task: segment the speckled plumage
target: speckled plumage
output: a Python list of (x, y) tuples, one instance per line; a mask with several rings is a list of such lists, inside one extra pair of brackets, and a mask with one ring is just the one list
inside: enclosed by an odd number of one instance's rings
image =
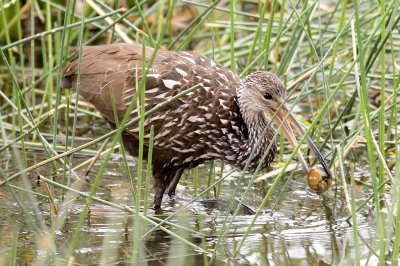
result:
[[(244, 167), (252, 149), (268, 123), (268, 118), (262, 110), (266, 108), (253, 99), (262, 97), (266, 93), (272, 97), (276, 95), (285, 99), (285, 91), (281, 82), (274, 74), (266, 72), (255, 72), (242, 80), (230, 70), (199, 54), (192, 52), (180, 52), (158, 51), (151, 66), (149, 66), (146, 82), (145, 106), (147, 110), (188, 88), (201, 84), (199, 89), (179, 99), (167, 107), (147, 117), (145, 123), (145, 139), (149, 138), (150, 126), (154, 126), (155, 137), (154, 142), (153, 171), (155, 195), (155, 205), (160, 206), (163, 194), (168, 187), (168, 194), (174, 193), (178, 181), (184, 169), (191, 168), (209, 160), (217, 159), (240, 168)], [(92, 104), (113, 127), (115, 125), (112, 102), (115, 98), (118, 119), (121, 119), (136, 93), (136, 86), (140, 81), (142, 73), (142, 46), (134, 44), (116, 44), (111, 45), (83, 47), (80, 70), (80, 95)], [(137, 124), (126, 129), (123, 134), (124, 145), (131, 155), (137, 156), (139, 132)], [(75, 87), (78, 69), (78, 60), (74, 59), (64, 70), (63, 87)], [(261, 144), (250, 164), (250, 170), (256, 167), (274, 133), (272, 126)], [(274, 157), (277, 148), (273, 145), (263, 166), (268, 166)], [(148, 65), (153, 52), (153, 48), (146, 48), (146, 60)], [(131, 113), (132, 118), (138, 116), (138, 108)], [(145, 156), (148, 150), (145, 146)]]

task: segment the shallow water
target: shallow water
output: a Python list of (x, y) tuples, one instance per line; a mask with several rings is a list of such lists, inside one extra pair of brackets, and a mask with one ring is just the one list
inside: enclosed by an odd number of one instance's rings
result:
[[(353, 230), (351, 224), (347, 222), (348, 212), (342, 191), (334, 186), (321, 197), (309, 190), (304, 175), (298, 170), (292, 179), (289, 172), (275, 191), (259, 217), (254, 221), (254, 225), (248, 229), (255, 217), (242, 212), (233, 218), (232, 212), (227, 212), (227, 203), (236, 187), (240, 173), (235, 172), (222, 182), (221, 201), (217, 204), (199, 201), (189, 203), (194, 195), (192, 174), (188, 170), (183, 176), (174, 199), (164, 198), (162, 215), (157, 215), (150, 208), (148, 216), (163, 219), (174, 214), (169, 221), (192, 230), (188, 232), (170, 225), (164, 226), (199, 247), (204, 244), (210, 252), (216, 250), (215, 264), (313, 265), (324, 262), (330, 264), (351, 263), (354, 255)], [(51, 236), (38, 235), (35, 226), (45, 228), (55, 224), (48, 201), (39, 197), (29, 198), (28, 193), (1, 187), (0, 192), (1, 203), (0, 212), (4, 218), (0, 220), (0, 253), (9, 255), (13, 241), (17, 240), (18, 249), (17, 253), (18, 261), (22, 264), (34, 262), (39, 263), (41, 256), (46, 260), (49, 250), (55, 251), (56, 258), (63, 258), (84, 207), (85, 201), (81, 196), (70, 205), (68, 217), (54, 234), (56, 245), (54, 249), (45, 239)], [(134, 229), (134, 215), (94, 201), (90, 208), (90, 215), (86, 215), (74, 255), (77, 263), (86, 264), (97, 264), (102, 260), (107, 263), (125, 263), (132, 260)], [(180, 240), (157, 228), (142, 239), (141, 261), (151, 264), (161, 264), (178, 261), (190, 264), (203, 264), (203, 256), (199, 250), (185, 244)], [(127, 173), (121, 159), (117, 156), (110, 161), (97, 192), (96, 196), (114, 203), (133, 206), (132, 185), (127, 177)], [(359, 212), (357, 217), (360, 242), (360, 253), (364, 263), (377, 263), (371, 247), (376, 247), (374, 212), (370, 203)], [(251, 191), (245, 201), (246, 205), (256, 210), (273, 181), (273, 177), (253, 184)], [(51, 177), (50, 165), (28, 174), (27, 180), (34, 191), (46, 195), (45, 186), (36, 184), (36, 177), (39, 173), (47, 178)], [(14, 163), (13, 156), (4, 156), (0, 162), (0, 167), (6, 170), (6, 176), (16, 172), (17, 167)], [(356, 202), (362, 202), (371, 194), (371, 188), (365, 185), (357, 185), (356, 190)], [(200, 191), (206, 188), (209, 165), (202, 165), (199, 170), (199, 183)], [(28, 164), (32, 165), (46, 158), (42, 152), (31, 151)], [(82, 191), (89, 192), (95, 174), (101, 162), (96, 163), (90, 181), (80, 187)], [(238, 195), (242, 195), (249, 181), (248, 175), (238, 189)], [(57, 205), (61, 203), (61, 192), (56, 187), (53, 191)], [(154, 226), (142, 220), (140, 227), (145, 232)], [(72, 161), (75, 166), (90, 157), (80, 156)], [(248, 230), (248, 235), (237, 255), (235, 250)], [(134, 176), (135, 170), (135, 159), (129, 158), (129, 165)], [(11, 183), (25, 188), (21, 177)], [(220, 235), (226, 228), (226, 224), (231, 224), (224, 240)], [(26, 207), (31, 216), (27, 218), (20, 206)], [(13, 193), (17, 195), (22, 205), (16, 204)], [(356, 174), (361, 178), (368, 174), (360, 171)], [(84, 169), (77, 171), (79, 176), (84, 176)], [(225, 173), (231, 172), (230, 168), (226, 165)], [(152, 195), (149, 195), (149, 205), (152, 201)], [(185, 209), (181, 210), (183, 205), (188, 205)], [(60, 176), (55, 179), (60, 183)], [(214, 198), (211, 191), (210, 199)], [(33, 200), (34, 204), (27, 204)]]

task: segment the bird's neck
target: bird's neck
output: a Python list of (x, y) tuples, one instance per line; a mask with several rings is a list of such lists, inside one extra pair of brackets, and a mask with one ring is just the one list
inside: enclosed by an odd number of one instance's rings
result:
[[(274, 137), (275, 131), (270, 123), (262, 113), (255, 113), (249, 112), (245, 110), (241, 110), (243, 117), (245, 123), (248, 130), (248, 139), (244, 142), (241, 150), (243, 151), (242, 157), (246, 162), (250, 157), (252, 158), (249, 165), (249, 169), (255, 169), (267, 150), (272, 138)], [(270, 148), (268, 153), (263, 163), (261, 168), (267, 167), (272, 161), (276, 152), (276, 146), (274, 142)], [(267, 129), (267, 132), (263, 132)]]

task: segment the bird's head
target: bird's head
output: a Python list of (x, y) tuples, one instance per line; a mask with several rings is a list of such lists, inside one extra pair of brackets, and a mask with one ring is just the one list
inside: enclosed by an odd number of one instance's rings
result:
[[(305, 135), (304, 131), (293, 115), (290, 113), (285, 105), (286, 97), (286, 91), (282, 82), (275, 74), (268, 72), (257, 71), (244, 78), (237, 90), (238, 103), (244, 116), (248, 116), (252, 120), (263, 118), (265, 122), (272, 120), (278, 127), (282, 125), (282, 131), (294, 149), (299, 145), (294, 134), (295, 131), (301, 137)], [(306, 141), (320, 163), (326, 174), (321, 180), (321, 183), (311, 188), (318, 192), (323, 192), (327, 190), (332, 182), (329, 168), (321, 154), (309, 136), (307, 136)], [(309, 168), (302, 152), (298, 148), (297, 155), (307, 174), (309, 173)], [(251, 124), (260, 124), (258, 120)]]

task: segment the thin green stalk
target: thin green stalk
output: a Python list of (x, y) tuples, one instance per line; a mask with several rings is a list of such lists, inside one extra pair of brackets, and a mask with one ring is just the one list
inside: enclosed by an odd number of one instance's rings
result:
[[(392, 262), (394, 266), (395, 266), (399, 265), (399, 261), (400, 239), (400, 223), (399, 219), (400, 215), (400, 207), (399, 209), (400, 203), (400, 189), (398, 184), (397, 188), (397, 196), (394, 200), (396, 205), (397, 205), (397, 211), (395, 215), (396, 219), (396, 222), (394, 230), (393, 252), (392, 257)], [(395, 146), (399, 147), (396, 151), (396, 159), (397, 157), (396, 164), (396, 169), (399, 169), (400, 165), (400, 145), (398, 144)], [(400, 175), (398, 175), (396, 179), (397, 179), (399, 185), (400, 183)]]
[[(400, 69), (398, 75), (394, 83), (396, 90), (394, 90), (393, 97), (394, 108), (393, 109), (393, 123), (390, 123), (394, 129), (395, 153), (395, 169), (397, 169), (395, 173), (395, 179), (397, 180), (397, 184), (395, 187), (393, 194), (395, 200), (393, 205), (397, 207), (397, 211), (395, 215), (396, 219), (394, 234), (393, 250), (392, 261), (393, 265), (398, 266), (400, 261), (398, 259), (400, 255), (399, 253), (400, 249), (400, 188), (400, 143), (398, 137), (400, 133), (398, 129), (397, 122), (399, 118), (398, 115), (398, 104), (397, 100), (396, 100), (398, 96), (397, 92), (400, 87)], [(392, 36), (391, 37), (391, 50), (393, 71), (393, 75), (395, 75), (395, 58), (393, 49), (393, 45)]]
[[(215, 161), (211, 161), (209, 168), (208, 176), (207, 181), (207, 188), (210, 188), (212, 183), (215, 181)], [(208, 198), (210, 197), (210, 193), (208, 191), (206, 194), (206, 198)]]
[[(84, 25), (85, 20), (86, 0), (83, 0), (82, 5), (83, 5), (82, 9), (81, 26), (79, 29), (79, 36), (78, 43), (77, 47), (79, 47), (79, 52), (77, 64), (77, 73), (81, 73), (82, 57), (82, 50), (85, 30)], [(70, 148), (74, 148), (75, 144), (75, 136), (77, 121), (77, 108), (75, 108), (74, 111), (71, 140), (70, 147)], [(76, 107), (77, 106), (78, 106), (79, 99), (80, 85), (80, 75), (77, 75), (76, 82), (76, 88), (75, 86), (76, 94), (74, 103)], [(69, 169), (67, 179), (67, 186), (71, 185), (72, 169), (72, 165), (73, 155), (72, 153), (69, 157)]]
[[(72, 21), (71, 2), (70, 0), (67, 0), (65, 13), (63, 21), (64, 21), (64, 27), (62, 31), (61, 38), (61, 43), (59, 47), (61, 46), (59, 53), (58, 60), (58, 65), (63, 65), (64, 61), (64, 49), (67, 49), (68, 45), (69, 35), (70, 31), (65, 28)], [(58, 125), (59, 113), (58, 106), (60, 105), (61, 97), (61, 75), (57, 74), (56, 84), (55, 107), (55, 111), (53, 123), (53, 138), (54, 144), (53, 142), (54, 148), (56, 145), (56, 139), (58, 131)], [(69, 126), (69, 111), (70, 99), (71, 98), (67, 97), (66, 120), (66, 127), (67, 133)], [(65, 141), (66, 144), (65, 147), (67, 150), (68, 142), (68, 134), (66, 134)], [(64, 170), (64, 182), (65, 180), (66, 174)], [(65, 94), (70, 95), (66, 90)], [(66, 169), (66, 161), (64, 167)], [(55, 39), (58, 40), (58, 38)]]
[[(162, 35), (164, 26), (166, 29), (165, 25), (168, 25), (168, 21), (166, 24), (163, 20), (164, 20), (164, 14), (165, 4), (165, 0), (161, 0), (160, 2), (159, 0), (159, 10), (157, 16), (157, 23), (154, 23), (153, 26), (157, 26), (157, 31), (156, 29), (157, 34), (156, 39), (158, 43), (160, 39), (161, 41), (163, 37)], [(171, 9), (168, 9), (169, 12), (171, 12)], [(172, 9), (173, 11), (173, 8)]]
[[(355, 200), (355, 186), (354, 175), (351, 175), (350, 203), (350, 208), (352, 216), (353, 239), (354, 243), (354, 261), (349, 261), (353, 263), (354, 263), (358, 266), (360, 265), (360, 252), (358, 234), (357, 217), (356, 212), (357, 210)], [(338, 157), (340, 173), (341, 176), (345, 183), (344, 177), (345, 175), (342, 154), (342, 150), (339, 145), (337, 149), (338, 151)], [(347, 186), (343, 188), (347, 189)]]
[[(25, 143), (24, 138), (20, 138), (21, 142), (21, 155), (22, 163), (24, 167), (27, 167), (27, 157)], [(17, 95), (17, 93), (15, 93), (15, 97), (18, 113), (19, 115), (22, 111), (22, 107), (21, 100)], [(20, 132), (23, 132), (23, 125), (22, 118), (21, 116), (17, 116), (17, 121)], [(13, 90), (17, 90), (14, 83), (13, 88)], [(15, 61), (14, 63), (12, 59), (12, 63), (14, 67), (15, 65)]]
[[(222, 189), (222, 183), (221, 183), (216, 187), (215, 197), (217, 200), (221, 197), (220, 196)], [(220, 165), (220, 171), (218, 179), (219, 179), (223, 178), (224, 170), (225, 163), (223, 162), (221, 162)]]
[[(358, 94), (360, 98), (361, 107), (367, 144), (367, 151), (369, 163), (371, 179), (373, 188), (374, 202), (377, 215), (376, 217), (377, 221), (377, 232), (380, 250), (379, 257), (379, 263), (383, 264), (385, 260), (385, 248), (384, 231), (381, 213), (380, 209), (379, 192), (377, 189), (379, 185), (377, 181), (374, 153), (374, 147), (372, 139), (373, 138), (371, 130), (368, 101), (366, 78), (366, 72), (364, 60), (364, 46), (361, 38), (362, 34), (359, 18), (358, 1), (355, 1), (355, 21), (352, 19), (352, 23), (353, 55), (355, 62), (359, 53), (360, 55), (358, 60), (359, 66), (356, 64), (355, 70), (357, 74), (360, 67), (360, 80), (358, 75), (356, 81)], [(357, 31), (357, 40), (355, 35)]]
[[(168, 1), (168, 6), (167, 8), (168, 10), (166, 27), (164, 27), (167, 33), (170, 32), (170, 33), (173, 32), (173, 12), (175, 8), (176, 4), (176, 0), (171, 0), (173, 1)], [(172, 39), (172, 34), (168, 34), (168, 43), (171, 43)], [(158, 41), (161, 37), (161, 35), (159, 39), (158, 37)]]
[[(379, 119), (379, 133), (378, 135), (379, 149), (382, 155), (385, 157), (385, 108), (386, 86), (386, 81), (385, 77), (386, 73), (386, 54), (384, 46), (381, 51), (381, 92), (380, 90), (381, 105)], [(379, 161), (379, 167), (378, 171), (379, 175), (379, 183), (383, 183), (385, 179), (385, 171), (384, 167), (383, 162)], [(385, 21), (383, 18), (381, 21), (381, 39), (384, 40), (386, 33)], [(385, 12), (386, 5), (385, 0), (381, 0), (380, 5), (381, 15), (384, 16)], [(382, 189), (381, 193), (385, 192)]]
[[(281, 43), (281, 39), (279, 38), (277, 38), (275, 45), (275, 56), (273, 64), (272, 71), (275, 72), (277, 71), (279, 58), (280, 53), (281, 49), (280, 50)], [(282, 0), (281, 4), (280, 5), (279, 24), (278, 25), (278, 32), (281, 32), (282, 30), (284, 14), (286, 9), (286, 0)]]
[[(32, 40), (29, 42), (30, 46), (30, 69), (31, 73), (34, 73), (36, 61), (35, 60), (35, 42), (36, 41)], [(31, 4), (30, 9), (30, 34), (31, 36), (35, 34), (35, 11), (34, 4)], [(31, 96), (30, 100), (31, 106), (35, 106), (36, 104), (36, 96), (35, 94), (36, 90), (32, 88), (31, 92)], [(31, 75), (31, 84), (35, 84), (35, 75)], [(33, 115), (36, 116), (36, 112), (34, 110)]]
[(53, 63), (49, 61), (48, 56), (47, 48), (46, 44), (45, 39), (41, 39), (42, 57), (43, 64), (43, 68), (45, 73), (49, 73), (45, 81), (45, 87), (42, 99), (41, 99), (39, 112), (38, 115), (41, 116), (45, 111), (46, 106), (50, 106), (51, 102), (52, 94), (50, 90), (51, 90), (52, 86), (51, 84), (53, 81), (51, 77), (52, 76), (52, 72), (48, 71), (50, 67)]
[(147, 164), (146, 175), (145, 183), (144, 200), (144, 208), (143, 212), (145, 216), (147, 215), (148, 205), (148, 200), (150, 192), (151, 181), (152, 173), (152, 164), (153, 154), (154, 134), (154, 126), (152, 125), (150, 129), (150, 134), (148, 152)]
[[(134, 221), (134, 227), (135, 231), (133, 245), (133, 260), (135, 264), (139, 264), (139, 262), (142, 258), (143, 255), (141, 251), (143, 247), (140, 240), (143, 233), (143, 228), (139, 215), (140, 211), (141, 191), (142, 187), (143, 171), (143, 157), (145, 141), (144, 137), (145, 133), (145, 99), (146, 77), (147, 73), (146, 64), (146, 60), (142, 60), (142, 66), (143, 74), (142, 72), (143, 77), (141, 80), (140, 85), (136, 83), (137, 93), (139, 96), (140, 109), (139, 132), (139, 146), (137, 160), (137, 168), (136, 191), (136, 198), (135, 203), (136, 213)], [(146, 48), (144, 44), (142, 46), (142, 54), (143, 58), (146, 58)], [(137, 76), (135, 79), (137, 81), (140, 79)]]
[[(66, 105), (65, 112), (65, 131), (69, 133), (70, 125), (69, 127), (70, 119), (69, 120), (70, 109), (71, 99), (69, 90), (65, 90)], [(64, 152), (68, 151), (69, 145), (69, 134), (65, 134), (65, 139)], [(68, 180), (68, 175), (67, 171), (63, 171), (62, 176), (63, 174), (62, 180), (62, 184), (67, 184)], [(71, 162), (66, 158), (63, 163), (64, 170), (65, 168), (66, 170), (68, 166)], [(62, 192), (62, 197), (64, 198), (66, 192), (63, 188)], [(54, 122), (58, 124), (58, 121), (54, 121)], [(53, 134), (53, 138), (55, 137)]]
[(150, 30), (147, 23), (142, 11), (140, 7), (140, 5), (137, 0), (133, 0), (138, 11), (142, 24), (144, 27), (149, 38), (150, 43), (152, 47), (155, 47), (155, 40), (153, 38)]
[[(201, 215), (200, 217), (199, 215), (198, 219), (198, 223), (200, 235), (201, 241), (201, 246), (203, 250), (207, 250), (207, 246), (205, 236), (203, 225), (204, 224), (204, 220)], [(202, 253), (203, 257), (203, 264), (204, 266), (208, 266), (210, 263), (209, 264), (209, 259), (206, 252), (204, 252)]]
[(18, 253), (17, 254), (18, 248), (18, 244), (19, 234), (18, 229), (15, 229), (14, 236), (13, 238), (11, 252), (9, 254), (9, 259), (8, 261), (9, 265), (17, 265)]
[[(268, 51), (265, 53), (264, 64), (264, 70), (267, 70), (268, 68), (269, 59), (270, 51), (270, 47), (273, 47), (273, 45), (271, 45), (272, 29), (273, 24), (274, 20), (275, 11), (277, 4), (277, 0), (273, 0), (272, 6), (269, 18), (267, 27), (267, 31), (264, 37), (264, 39), (262, 47), (263, 50)], [(267, 1), (266, 0), (265, 5), (268, 5), (269, 1)]]
[(281, 129), (280, 133), (279, 142), (279, 160), (282, 161), (283, 161), (283, 158), (285, 149), (284, 145), (285, 147), (285, 138), (284, 134), (281, 133), (283, 133)]
[[(133, 180), (130, 168), (128, 164), (128, 160), (126, 155), (126, 151), (124, 145), (122, 137), (118, 140), (120, 144), (120, 152), (122, 156), (123, 163), (125, 167), (128, 177), (131, 182), (133, 182)], [(115, 91), (113, 91), (110, 96), (111, 96), (111, 101), (114, 119), (115, 124), (117, 128), (120, 126), (119, 121), (118, 113), (116, 103), (115, 95)], [(105, 147), (108, 142), (107, 139), (103, 144), (101, 149), (100, 149), (98, 154), (100, 154), (102, 150), (103, 146)], [(135, 191), (133, 191), (134, 196), (135, 195)], [(134, 97), (134, 100), (136, 100), (136, 97)]]
[[(332, 78), (333, 70), (335, 65), (336, 59), (337, 51), (339, 44), (339, 42), (335, 42), (334, 45), (332, 53), (332, 60), (330, 65), (329, 72), (327, 80), (327, 85), (329, 88), (332, 80)], [(338, 33), (341, 32), (345, 24), (346, 18), (346, 12), (348, 1), (349, 0), (341, 0), (342, 6), (342, 8), (339, 23), (337, 31)]]
[(235, 0), (231, 0), (229, 3), (230, 11), (230, 53), (231, 65), (231, 69), (234, 73), (236, 71), (235, 48), (235, 12), (234, 14), (235, 9), (235, 5), (236, 1)]
[(198, 167), (195, 167), (193, 170), (193, 179), (194, 179), (193, 183), (194, 197), (197, 197), (198, 195)]
[[(110, 43), (113, 43), (114, 37), (115, 39), (116, 29), (114, 25), (112, 28), (112, 30), (110, 38)], [(119, 5), (119, 0), (113, 0), (112, 7), (112, 9), (116, 10)], [(98, 3), (101, 5), (105, 6), (109, 7), (103, 3)]]
[[(20, 55), (21, 73), (23, 77), (27, 76), (26, 75), (25, 66), (25, 57), (22, 45), (18, 45), (18, 50)], [(23, 163), (24, 166), (27, 166), (27, 157), (25, 145), (25, 140), (21, 138), (21, 151)], [(18, 17), (17, 24), (17, 28), (18, 38), (22, 38), (21, 19), (20, 13), (18, 13), (17, 16)], [(22, 132), (23, 124), (22, 119), (19, 115), (18, 118), (18, 124), (20, 131), (21, 132)], [(21, 102), (19, 98), (17, 98), (17, 106), (19, 110), (19, 112), (23, 110), (22, 109)], [(20, 4), (17, 0), (16, 5), (17, 10), (22, 11), (22, 9), (20, 9)], [(26, 79), (24, 78), (22, 80), (22, 86), (25, 87), (26, 85)], [(26, 6), (31, 4), (31, 2), (27, 2), (24, 7), (23, 6), (24, 10), (28, 8)], [(14, 64), (14, 72), (16, 72), (15, 66), (17, 65), (13, 58), (12, 64), (13, 62)]]
[(359, 266), (361, 261), (360, 252), (360, 248), (358, 236), (358, 230), (357, 219), (356, 206), (355, 199), (356, 195), (355, 191), (356, 183), (355, 185), (354, 175), (351, 175), (351, 201), (352, 221), (353, 232), (354, 244), (354, 262)]
[[(54, 60), (53, 55), (53, 36), (54, 35), (50, 34), (46, 36), (47, 43), (46, 48), (47, 48), (47, 52), (48, 68), (44, 71), (50, 73), (54, 72), (53, 71)], [(52, 16), (51, 7), (48, 1), (45, 4), (46, 17), (45, 22), (45, 27), (46, 31), (50, 31), (52, 28)], [(51, 101), (53, 94), (54, 96), (53, 90), (54, 92), (53, 83), (53, 78), (52, 74), (50, 74), (48, 77), (49, 80), (46, 85), (46, 91), (48, 94), (47, 100), (48, 102), (48, 106), (51, 106)], [(54, 148), (56, 144), (55, 138), (53, 142)]]

